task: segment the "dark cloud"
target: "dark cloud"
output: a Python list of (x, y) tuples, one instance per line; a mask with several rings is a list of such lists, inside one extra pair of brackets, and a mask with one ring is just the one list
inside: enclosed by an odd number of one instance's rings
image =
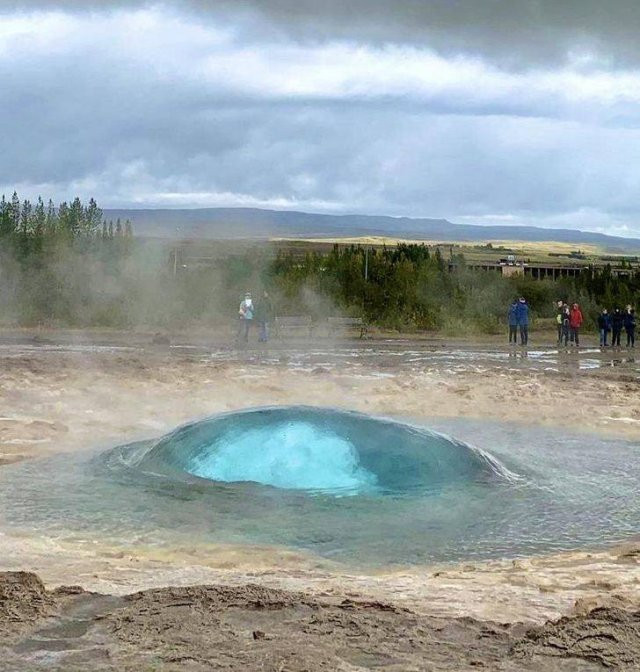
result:
[[(14, 9), (65, 8), (66, 15), (21, 18), (4, 2), (5, 21), (0, 24), (0, 127), (3, 131), (0, 189), (64, 198), (96, 196), (103, 205), (259, 205), (317, 210), (458, 218), (474, 221), (550, 224), (640, 234), (640, 170), (640, 73), (620, 71), (613, 61), (597, 71), (554, 63), (551, 53), (564, 62), (569, 45), (590, 43), (610, 46), (620, 60), (631, 59), (633, 50), (625, 36), (633, 24), (635, 3), (612, 3), (606, 16), (591, 2), (385, 2), (239, 2), (170, 4), (136, 16), (120, 10), (145, 3), (13, 2)], [(509, 56), (511, 50), (519, 60), (515, 71), (501, 64)], [(339, 38), (358, 39), (357, 46), (332, 43)], [(399, 47), (382, 47), (381, 42), (398, 42)], [(484, 59), (468, 57), (476, 53), (490, 54)]]
[[(636, 62), (640, 54), (638, 35), (640, 30), (640, 3), (634, 0), (506, 0), (324, 0), (320, 2), (313, 0), (257, 0), (240, 4), (264, 14), (292, 35), (351, 38), (368, 40), (410, 42), (430, 45), (447, 53), (463, 52), (489, 55), (514, 65), (563, 59), (572, 51), (596, 51), (621, 63)], [(200, 8), (207, 3), (195, 2)]]
[[(246, 25), (262, 33), (307, 41), (334, 39), (347, 39), (381, 43), (392, 42), (428, 45), (444, 53), (474, 53), (497, 59), (502, 63), (516, 67), (525, 67), (529, 64), (563, 61), (571, 54), (575, 56), (593, 53), (620, 66), (640, 63), (640, 4), (635, 0), (479, 0), (140, 0), (101, 2), (78, 0), (10, 0), (4, 3), (9, 9), (42, 8), (64, 8), (78, 10), (149, 6), (161, 4), (181, 10), (188, 9), (199, 13), (246, 20)], [(262, 21), (250, 21), (259, 17)]]

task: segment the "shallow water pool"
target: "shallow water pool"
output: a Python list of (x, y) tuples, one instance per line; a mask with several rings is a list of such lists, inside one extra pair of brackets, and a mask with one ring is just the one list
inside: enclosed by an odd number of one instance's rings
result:
[(215, 543), (263, 544), (291, 547), (350, 564), (369, 567), (516, 556), (605, 544), (635, 535), (640, 528), (639, 465), (640, 446), (634, 442), (486, 422), (456, 420), (419, 423), (377, 418), (338, 410), (301, 407), (279, 407), (222, 415), (188, 425), (158, 440), (138, 443), (97, 454), (69, 455), (5, 466), (0, 471), (0, 505), (5, 525), (59, 538), (91, 540), (128, 547), (138, 544), (179, 547)]

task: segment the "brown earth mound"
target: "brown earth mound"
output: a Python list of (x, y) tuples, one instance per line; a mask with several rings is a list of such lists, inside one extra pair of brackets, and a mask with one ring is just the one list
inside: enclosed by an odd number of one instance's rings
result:
[(566, 658), (573, 657), (593, 661), (609, 668), (626, 669), (640, 669), (640, 611), (632, 612), (618, 608), (601, 607), (594, 609), (585, 615), (571, 618), (563, 618), (556, 622), (550, 622), (541, 627), (532, 629), (514, 646), (513, 654), (529, 656), (536, 654)]
[(51, 594), (47, 592), (43, 583), (35, 574), (24, 572), (9, 572), (0, 574), (0, 642), (19, 633), (40, 619), (55, 613), (57, 601)]
[(25, 572), (0, 573), (0, 669), (19, 672), (43, 669), (60, 671), (89, 670), (189, 670), (270, 670), (276, 672), (381, 670), (404, 672), (423, 670), (475, 670), (572, 671), (611, 668), (623, 670), (640, 669), (640, 613), (616, 608), (597, 608), (585, 615), (567, 618), (528, 630), (523, 626), (485, 623), (469, 618), (450, 619), (425, 617), (394, 605), (329, 596), (320, 598), (252, 585), (240, 587), (202, 586), (149, 590), (122, 597), (101, 596), (70, 587), (48, 592), (37, 576)]

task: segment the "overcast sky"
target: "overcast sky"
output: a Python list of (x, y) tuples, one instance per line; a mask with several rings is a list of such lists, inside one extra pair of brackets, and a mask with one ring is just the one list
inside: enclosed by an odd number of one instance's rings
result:
[(22, 1), (0, 0), (0, 192), (59, 199), (94, 196), (103, 207), (255, 206), (323, 212), (442, 217), (462, 223), (536, 224), (640, 236), (640, 2), (633, 0), (243, 0), (150, 2)]

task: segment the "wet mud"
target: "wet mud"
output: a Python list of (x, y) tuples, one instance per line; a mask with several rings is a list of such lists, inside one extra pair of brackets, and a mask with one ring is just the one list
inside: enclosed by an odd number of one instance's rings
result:
[[(0, 570), (29, 570), (41, 576), (48, 589), (33, 574), (5, 573), (0, 580), (0, 670), (204, 670), (215, 669), (278, 670), (567, 670), (638, 669), (638, 608), (640, 604), (640, 553), (638, 544), (510, 560), (420, 567), (361, 575), (284, 548), (194, 547), (164, 548), (154, 539), (140, 539), (130, 548), (113, 548), (82, 538), (46, 538), (24, 529), (8, 529), (0, 512)], [(154, 345), (146, 335), (52, 334), (34, 339), (23, 334), (0, 335), (0, 464), (111, 446), (159, 436), (185, 421), (249, 407), (293, 403), (335, 407), (400, 418), (485, 418), (532, 426), (582, 431), (636, 441), (640, 435), (640, 363), (631, 352), (600, 352), (596, 347), (566, 352), (550, 347), (512, 350), (498, 342), (466, 343), (405, 339), (365, 341), (279, 342), (238, 352), (222, 341), (172, 338), (170, 344)]]
[(361, 600), (339, 595), (312, 597), (303, 593), (264, 588), (258, 585), (169, 587), (115, 597), (88, 593), (74, 587), (47, 591), (36, 575), (25, 573), (0, 573), (0, 654), (8, 669), (18, 672), (37, 669), (58, 670), (265, 670), (299, 672), (310, 670), (324, 672), (371, 669), (407, 672), (413, 670), (571, 670), (636, 669), (640, 662), (640, 613), (617, 608), (597, 608), (584, 615), (565, 618), (534, 628), (480, 621), (470, 618), (432, 618), (386, 602)]

